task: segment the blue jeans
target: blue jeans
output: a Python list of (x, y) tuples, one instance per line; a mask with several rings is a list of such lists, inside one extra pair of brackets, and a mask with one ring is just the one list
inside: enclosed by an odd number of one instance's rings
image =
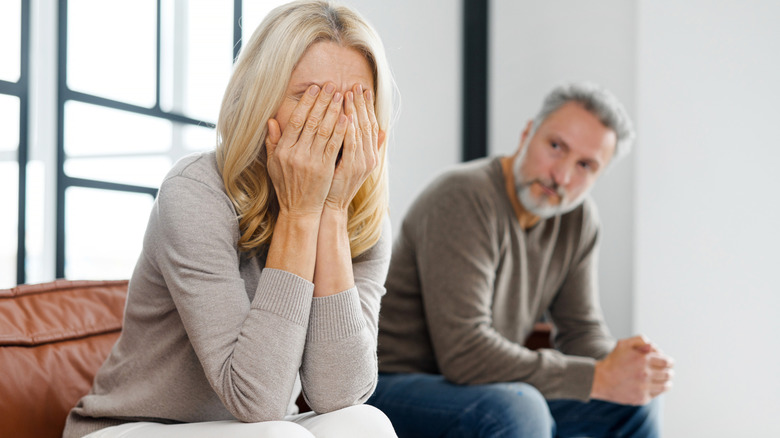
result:
[(660, 403), (656, 400), (645, 406), (628, 406), (600, 401), (581, 402), (570, 400), (546, 401), (539, 391), (526, 383), (500, 383), (477, 385), (456, 385), (445, 380), (442, 375), (418, 374), (380, 374), (376, 392), (367, 402), (383, 411), (391, 419), (399, 438), (456, 438), (583, 437), (660, 437)]

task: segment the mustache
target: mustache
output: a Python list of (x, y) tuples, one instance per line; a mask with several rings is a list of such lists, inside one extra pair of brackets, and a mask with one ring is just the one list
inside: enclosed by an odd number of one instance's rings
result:
[(548, 181), (541, 179), (537, 178), (529, 181), (518, 183), (516, 188), (518, 192), (523, 190), (531, 186), (532, 184), (537, 183), (555, 192), (558, 197), (563, 200), (566, 194), (564, 189), (558, 183), (553, 180)]

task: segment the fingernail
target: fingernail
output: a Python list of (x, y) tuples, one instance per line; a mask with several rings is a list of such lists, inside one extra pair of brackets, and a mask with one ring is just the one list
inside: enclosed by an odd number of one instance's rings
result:
[(350, 91), (349, 90), (346, 94), (346, 99), (351, 102), (353, 99), (353, 93)]
[(373, 102), (373, 94), (372, 90), (367, 90), (366, 95), (367, 100), (371, 102), (372, 100)]
[(363, 88), (361, 84), (358, 84), (357, 87), (357, 92), (358, 94), (362, 94), (363, 92)]
[(327, 83), (324, 90), (325, 90), (326, 93), (331, 94), (335, 90), (335, 86), (331, 83)]
[(339, 124), (340, 124), (344, 125), (342, 124), (346, 123), (347, 119), (347, 116), (343, 114), (341, 114), (339, 118)]
[(343, 95), (339, 92), (337, 92), (334, 96), (333, 98), (334, 102), (338, 103), (342, 101)]
[(313, 85), (309, 90), (310, 95), (316, 96), (317, 95), (319, 91), (319, 87), (317, 85)]

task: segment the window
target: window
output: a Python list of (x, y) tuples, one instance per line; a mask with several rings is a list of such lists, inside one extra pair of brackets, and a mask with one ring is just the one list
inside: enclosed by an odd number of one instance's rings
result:
[[(0, 204), (5, 212), (0, 217), (0, 287), (10, 287), (29, 280), (44, 281), (54, 276), (76, 279), (129, 278), (139, 253), (148, 216), (161, 180), (176, 160), (192, 152), (214, 149), (216, 138), (214, 127), (222, 97), (242, 36), (247, 38), (269, 10), (285, 1), (163, 0), (59, 0), (49, 12), (57, 23), (54, 71), (42, 70), (34, 73), (56, 79), (57, 87), (51, 92), (56, 112), (52, 137), (50, 161), (28, 160), (28, 34), (30, 27), (29, 0), (4, 1), (0, 15), (0, 137)], [(42, 277), (37, 262), (41, 252), (56, 253), (51, 259), (51, 275)], [(36, 36), (47, 29), (47, 25), (32, 25)], [(57, 185), (40, 183), (46, 173)], [(43, 135), (45, 130), (35, 125), (33, 134)], [(46, 69), (45, 63), (34, 63), (35, 68)], [(49, 111), (51, 106), (34, 110)]]
[(0, 202), (4, 212), (0, 217), (0, 262), (0, 287), (10, 287), (23, 280), (25, 248), (24, 197), (26, 171), (27, 143), (26, 109), (27, 105), (27, 59), (25, 55), (27, 47), (28, 2), (20, 0), (4, 1), (0, 22), (0, 73), (0, 188)]

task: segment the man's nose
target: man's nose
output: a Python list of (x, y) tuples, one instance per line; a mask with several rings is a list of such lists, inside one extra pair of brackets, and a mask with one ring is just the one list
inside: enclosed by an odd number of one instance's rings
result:
[(556, 184), (560, 186), (566, 186), (570, 182), (573, 171), (573, 167), (568, 163), (564, 162), (560, 162), (553, 167), (552, 176)]

